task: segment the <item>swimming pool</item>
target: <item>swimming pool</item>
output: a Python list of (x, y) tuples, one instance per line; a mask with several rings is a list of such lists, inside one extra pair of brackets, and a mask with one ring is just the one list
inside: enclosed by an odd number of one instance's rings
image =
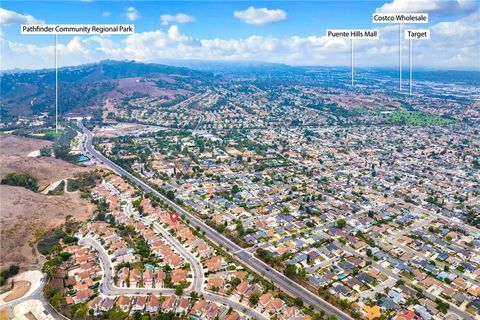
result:
[(90, 160), (90, 158), (84, 155), (80, 155), (78, 158), (77, 162), (82, 163), (80, 162), (85, 162)]

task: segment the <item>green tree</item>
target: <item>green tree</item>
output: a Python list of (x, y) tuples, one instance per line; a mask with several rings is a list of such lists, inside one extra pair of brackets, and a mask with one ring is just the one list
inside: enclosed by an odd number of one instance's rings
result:
[(345, 219), (338, 219), (337, 222), (337, 227), (341, 229), (345, 227), (346, 226), (346, 222)]
[(197, 301), (199, 296), (198, 297), (198, 293), (196, 291), (192, 291), (190, 294), (190, 297), (192, 301)]
[(63, 298), (63, 296), (61, 292), (56, 292), (49, 300), (50, 304), (55, 308), (58, 309), (60, 305), (60, 302)]
[(302, 299), (298, 297), (297, 296), (294, 300), (294, 304), (298, 307), (300, 308), (302, 307), (304, 303)]
[(238, 185), (233, 185), (231, 189), (231, 194), (234, 195), (239, 192), (241, 191)]
[(297, 274), (300, 279), (306, 280), (307, 276), (307, 270), (303, 267), (302, 267), (297, 270)]
[(249, 302), (251, 306), (255, 306), (257, 305), (259, 300), (259, 296), (258, 293), (255, 293), (251, 294), (249, 298)]
[(232, 287), (236, 288), (241, 282), (241, 280), (239, 278), (235, 277), (234, 278), (230, 280), (230, 285), (231, 283)]
[(47, 147), (45, 147), (40, 149), (40, 156), (43, 157), (50, 157), (51, 155), (51, 148)]
[(173, 190), (168, 190), (166, 193), (167, 198), (171, 200), (174, 200), (175, 198), (175, 194)]
[(175, 295), (179, 296), (183, 295), (184, 289), (182, 286), (177, 286), (175, 289)]
[(241, 221), (237, 221), (236, 226), (236, 230), (239, 236), (243, 236), (245, 233), (244, 226), (243, 228), (243, 223)]
[(1, 184), (15, 186), (19, 186), (24, 187), (35, 192), (36, 191), (38, 190), (38, 180), (33, 176), (27, 173), (23, 173), (13, 172), (8, 174), (7, 174), (5, 178), (1, 180)]
[(372, 257), (373, 254), (371, 249), (369, 248), (367, 248), (366, 253), (368, 257)]
[(75, 312), (75, 317), (79, 319), (86, 319), (88, 314), (89, 309), (86, 303), (82, 303), (77, 309)]
[(219, 233), (223, 233), (226, 227), (224, 224), (218, 224), (216, 225), (216, 229)]
[(157, 314), (156, 320), (172, 320), (176, 319), (176, 318), (175, 314), (171, 311), (167, 312), (161, 312), (158, 316)]
[(288, 264), (284, 271), (284, 273), (287, 277), (292, 278), (296, 276), (297, 274), (297, 270), (296, 266), (292, 264)]
[(117, 305), (110, 310), (106, 313), (108, 319), (111, 320), (122, 320), (126, 319), (128, 315), (127, 313), (122, 311)]

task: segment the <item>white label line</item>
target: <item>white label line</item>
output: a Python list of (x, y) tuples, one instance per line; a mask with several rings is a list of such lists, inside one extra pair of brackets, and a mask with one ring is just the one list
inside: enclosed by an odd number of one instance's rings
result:
[(351, 41), (351, 85), (354, 86), (354, 42), (352, 38)]
[(402, 25), (403, 24), (399, 23), (399, 88), (401, 92), (402, 90)]
[(406, 30), (405, 31), (405, 40), (409, 40), (409, 94), (412, 95), (413, 77), (412, 75), (413, 71), (413, 45), (412, 40), (429, 40), (430, 38), (430, 30), (426, 29), (408, 29)]
[(59, 35), (55, 34), (55, 129), (56, 135), (58, 132), (58, 61), (57, 57), (58, 55), (57, 48), (58, 40), (58, 36)]
[(410, 95), (412, 95), (412, 39), (409, 39), (409, 79), (409, 87)]

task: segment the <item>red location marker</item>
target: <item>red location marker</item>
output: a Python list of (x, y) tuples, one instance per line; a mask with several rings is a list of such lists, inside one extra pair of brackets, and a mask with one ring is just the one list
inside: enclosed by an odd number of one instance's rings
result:
[(171, 213), (170, 214), (170, 219), (173, 220), (171, 221), (175, 223), (178, 218), (178, 214), (175, 212)]

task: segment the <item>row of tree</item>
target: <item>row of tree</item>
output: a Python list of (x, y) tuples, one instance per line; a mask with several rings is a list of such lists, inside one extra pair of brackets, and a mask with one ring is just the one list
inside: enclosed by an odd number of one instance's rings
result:
[(35, 192), (36, 191), (38, 190), (38, 181), (35, 177), (28, 173), (13, 172), (8, 174), (5, 178), (1, 180), (1, 184), (15, 186), (19, 186), (24, 187)]

